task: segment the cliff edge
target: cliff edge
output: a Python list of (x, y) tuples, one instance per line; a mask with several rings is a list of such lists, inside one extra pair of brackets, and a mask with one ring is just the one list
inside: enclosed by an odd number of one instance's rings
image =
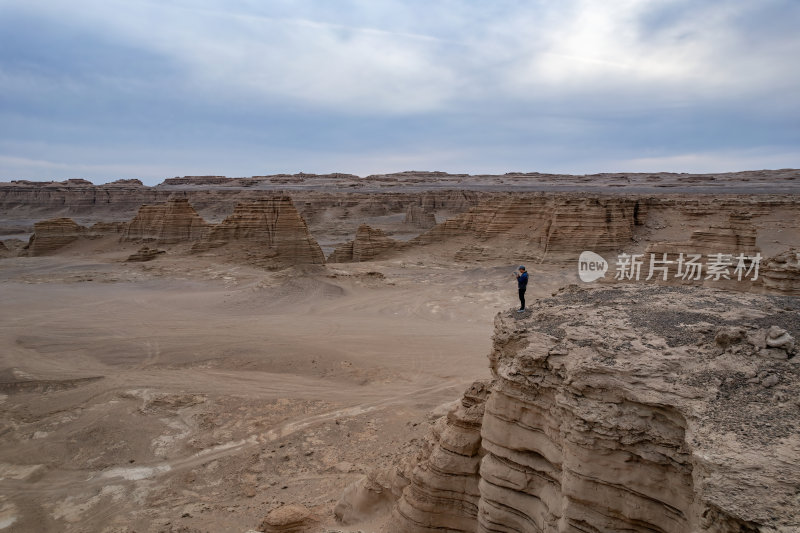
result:
[[(544, 532), (596, 533), (603, 532), (797, 532), (800, 525), (800, 359), (795, 341), (800, 333), (800, 299), (676, 287), (617, 286), (591, 290), (568, 288), (547, 299), (538, 300), (526, 313), (504, 312), (496, 317), (493, 347), (489, 357), (493, 379), (489, 393), (476, 398), (469, 390), (461, 404), (443, 422), (444, 428), (434, 432), (431, 453), (417, 467), (383, 531)], [(465, 425), (464, 406), (475, 412), (481, 404), (482, 417)]]

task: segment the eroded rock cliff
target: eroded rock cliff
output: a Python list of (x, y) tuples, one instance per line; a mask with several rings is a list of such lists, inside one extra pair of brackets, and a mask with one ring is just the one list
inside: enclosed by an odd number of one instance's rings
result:
[(578, 195), (529, 195), (521, 197), (517, 196), (485, 202), (440, 224), (411, 242), (415, 244), (431, 244), (462, 239), (466, 244), (459, 254), (462, 260), (508, 257), (538, 261), (548, 260), (554, 262), (575, 258), (575, 251), (587, 250), (602, 251), (618, 250), (631, 242), (634, 225), (641, 224), (645, 213), (646, 204), (635, 199), (623, 197), (586, 197)]
[(295, 208), (289, 196), (275, 196), (268, 199), (238, 204), (231, 215), (221, 223), (212, 227), (205, 237), (193, 246), (194, 252), (203, 252), (224, 246), (229, 257), (247, 261), (256, 264), (272, 265), (303, 264), (324, 264), (324, 256), (318, 243), (311, 235), (305, 222)]
[(154, 241), (159, 244), (172, 244), (182, 242), (198, 241), (204, 237), (209, 226), (198, 214), (185, 198), (177, 198), (161, 204), (141, 206), (136, 216), (128, 225), (124, 235), (125, 240), (140, 241)]
[(41, 221), (34, 224), (34, 234), (32, 235), (26, 248), (29, 255), (34, 256), (45, 255), (56, 251), (76, 241), (83, 236), (87, 234), (88, 229), (78, 224), (70, 218), (58, 218)]
[(464, 403), (448, 415), (444, 429), (435, 439), (430, 456), (419, 464), (385, 531), (544, 532), (597, 533), (601, 532), (680, 533), (702, 532), (794, 532), (800, 528), (800, 438), (796, 430), (800, 416), (800, 362), (794, 340), (800, 333), (800, 301), (792, 298), (673, 287), (618, 286), (592, 290), (569, 288), (548, 299), (538, 300), (528, 313), (502, 313), (496, 317), (494, 343), (489, 359), (494, 382), (480, 421), (470, 419), (472, 430), (463, 431)]
[(328, 259), (328, 262), (335, 263), (358, 262), (373, 260), (382, 254), (390, 250), (400, 248), (403, 244), (388, 237), (382, 230), (362, 224), (357, 230), (354, 240), (343, 243), (336, 247)]
[(706, 255), (715, 253), (755, 255), (759, 250), (756, 244), (757, 232), (750, 213), (733, 212), (729, 214), (727, 222), (723, 224), (713, 224), (706, 229), (693, 231), (689, 239), (681, 242), (660, 242), (651, 244), (647, 249), (647, 253), (667, 253), (668, 259), (674, 259), (681, 253), (685, 253)]
[(762, 276), (764, 285), (767, 289), (792, 295), (800, 296), (800, 249), (790, 249), (769, 259), (764, 266)]
[(426, 229), (434, 227), (436, 223), (435, 213), (431, 210), (427, 210), (420, 206), (416, 205), (411, 205), (407, 208), (404, 223), (416, 227)]

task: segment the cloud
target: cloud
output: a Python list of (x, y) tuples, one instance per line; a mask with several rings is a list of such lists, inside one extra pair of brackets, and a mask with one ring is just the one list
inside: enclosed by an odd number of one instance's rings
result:
[[(36, 161), (58, 161), (80, 173), (89, 165), (123, 164), (117, 174), (142, 164), (142, 172), (155, 173), (157, 168), (215, 169), (222, 173), (260, 173), (336, 164), (338, 169), (398, 170), (402, 162), (478, 169), (555, 170), (640, 160), (669, 165), (715, 165), (700, 159), (679, 159), (687, 154), (725, 154), (759, 147), (782, 163), (800, 141), (800, 71), (793, 66), (800, 53), (800, 36), (791, 23), (800, 16), (800, 4), (791, 0), (733, 0), (723, 3), (701, 0), (581, 0), (477, 3), (460, 0), (315, 1), (185, 0), (77, 0), (68, 4), (39, 0), (5, 0), (0, 9), (0, 154)], [(31, 175), (46, 175), (46, 167), (31, 164)], [(6, 161), (0, 174), (17, 168)]]

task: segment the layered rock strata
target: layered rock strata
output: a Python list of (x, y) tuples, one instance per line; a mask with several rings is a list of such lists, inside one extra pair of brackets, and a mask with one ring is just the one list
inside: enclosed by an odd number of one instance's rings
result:
[(159, 244), (172, 244), (182, 242), (198, 241), (204, 237), (209, 226), (198, 214), (185, 198), (177, 198), (162, 204), (141, 206), (138, 213), (128, 225), (124, 235), (125, 240), (134, 241), (153, 241)]
[(212, 227), (205, 237), (193, 246), (193, 252), (202, 252), (225, 246), (230, 256), (238, 256), (256, 263), (265, 261), (275, 264), (324, 264), (324, 256), (319, 245), (311, 235), (305, 222), (295, 208), (289, 196), (276, 196), (265, 200), (243, 203), (236, 206), (232, 215), (228, 217), (221, 223)]
[(88, 230), (87, 228), (78, 224), (70, 218), (58, 218), (41, 221), (34, 224), (34, 234), (32, 235), (26, 248), (29, 255), (34, 256), (45, 255), (56, 251), (76, 241), (87, 234)]
[[(552, 298), (539, 300), (528, 313), (502, 313), (497, 317), (490, 366), (494, 380), (481, 422), (481, 442), (464, 439), (481, 459), (478, 473), (452, 466), (470, 464), (474, 452), (458, 454), (457, 461), (444, 461), (434, 454), (416, 470), (393, 515), (387, 531), (430, 532), (434, 531), (599, 533), (794, 532), (800, 528), (797, 488), (800, 484), (800, 438), (795, 431), (800, 418), (800, 362), (795, 341), (800, 333), (800, 303), (797, 299), (679, 287), (626, 285), (594, 290), (566, 289)], [(458, 517), (453, 515), (454, 502), (465, 502)], [(448, 492), (437, 492), (430, 488), (446, 487)]]
[(335, 263), (357, 262), (370, 261), (391, 250), (402, 248), (403, 243), (390, 238), (382, 230), (363, 224), (357, 230), (354, 240), (343, 243), (336, 247), (332, 253), (328, 258), (328, 262)]
[(484, 451), (481, 445), (480, 429), (486, 400), (489, 395), (489, 382), (478, 381), (468, 388), (458, 405), (435, 424), (429, 453), (412, 472), (411, 483), (393, 511), (391, 518), (383, 529), (383, 533), (411, 533), (437, 531), (461, 532), (473, 531), (476, 523), (480, 496), (478, 471)]
[(748, 213), (730, 213), (726, 224), (712, 225), (707, 229), (693, 231), (689, 239), (681, 242), (665, 242), (653, 243), (647, 247), (647, 253), (667, 253), (668, 259), (674, 259), (681, 253), (708, 255), (717, 253), (754, 255), (760, 251), (756, 244), (757, 231), (752, 222), (752, 215)]
[(442, 223), (411, 242), (415, 244), (430, 244), (462, 239), (469, 242), (461, 254), (463, 259), (479, 259), (483, 256), (525, 258), (535, 261), (549, 260), (555, 262), (575, 259), (575, 251), (590, 250), (601, 252), (621, 249), (631, 241), (634, 226), (644, 221), (646, 204), (634, 199), (619, 197), (594, 198), (564, 195), (557, 196), (534, 195), (526, 197), (514, 197), (482, 203), (466, 212)]
[(420, 228), (427, 229), (434, 227), (436, 224), (435, 212), (427, 210), (417, 205), (410, 205), (407, 209), (404, 221), (405, 224)]
[(800, 296), (800, 249), (790, 249), (769, 259), (765, 264), (762, 271), (763, 284), (767, 289), (792, 295)]

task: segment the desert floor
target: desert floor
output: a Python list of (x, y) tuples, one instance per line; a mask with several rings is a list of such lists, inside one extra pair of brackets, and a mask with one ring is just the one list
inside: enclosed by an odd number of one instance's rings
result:
[[(332, 509), (343, 489), (371, 469), (412, 452), (429, 430), (430, 422), (474, 380), (488, 377), (487, 360), (495, 313), (517, 304), (512, 264), (467, 268), (408, 259), (271, 272), (171, 255), (143, 264), (122, 263), (119, 255), (93, 255), (89, 261), (78, 254), (0, 260), (0, 381), (7, 383), (0, 397), (0, 530), (86, 532), (244, 531), (256, 527), (267, 512), (282, 503), (304, 503), (334, 528)], [(562, 270), (534, 272), (528, 298), (545, 295), (573, 280)], [(352, 528), (369, 530), (369, 522)]]

